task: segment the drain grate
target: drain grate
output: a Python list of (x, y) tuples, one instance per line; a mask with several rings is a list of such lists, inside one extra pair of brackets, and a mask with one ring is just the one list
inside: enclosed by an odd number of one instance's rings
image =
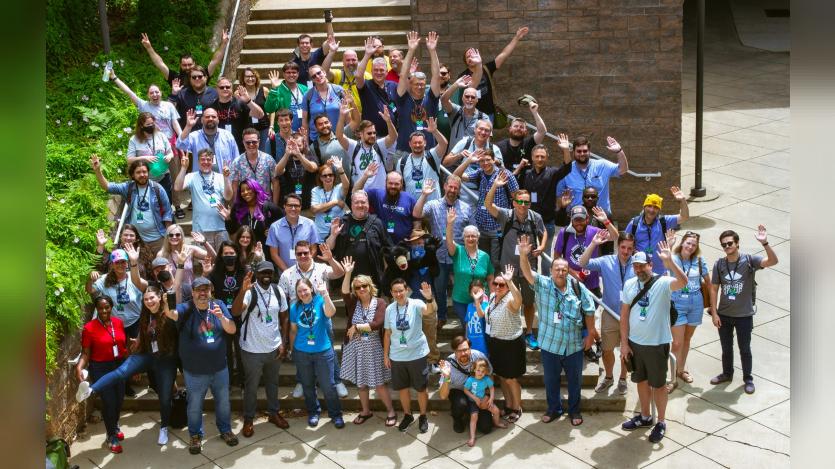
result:
[(771, 18), (777, 18), (790, 17), (790, 9), (764, 9), (765, 16)]

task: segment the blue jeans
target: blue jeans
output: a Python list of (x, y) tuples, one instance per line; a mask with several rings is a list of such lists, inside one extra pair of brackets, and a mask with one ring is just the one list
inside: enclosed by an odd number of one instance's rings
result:
[(192, 373), (187, 370), (183, 370), (187, 392), (187, 413), (189, 436), (203, 435), (203, 402), (209, 389), (211, 390), (215, 405), (216, 423), (218, 430), (221, 434), (231, 431), (231, 412), (229, 394), (229, 378), (227, 366), (213, 374), (198, 374)]
[(723, 374), (729, 377), (733, 376), (734, 370), (733, 366), (734, 358), (733, 340), (734, 330), (736, 329), (737, 341), (740, 351), (740, 355), (743, 373), (743, 382), (753, 381), (752, 370), (752, 355), (750, 345), (753, 326), (753, 316), (743, 317), (732, 317), (720, 315), (720, 319), (722, 324), (718, 331), (719, 333), (722, 352), (722, 362)]
[(561, 372), (565, 370), (568, 383), (568, 397), (569, 415), (575, 415), (580, 413), (580, 404), (581, 378), (583, 366), (583, 351), (581, 350), (567, 356), (555, 354), (542, 350), (541, 356), (544, 374), (543, 378), (545, 383), (547, 404), (547, 413), (558, 414), (563, 412), (560, 394)]
[(435, 292), (435, 296), (437, 304), (437, 310), (438, 320), (446, 321), (448, 308), (447, 301), (447, 294), (450, 282), (450, 274), (453, 267), (452, 263), (438, 263), (439, 273), (434, 282)]
[(156, 357), (150, 353), (131, 355), (116, 369), (99, 378), (91, 387), (96, 393), (101, 394), (114, 387), (121, 387), (133, 375), (141, 372), (152, 371), (155, 379), (155, 390), (159, 398), (160, 406), (161, 427), (167, 427), (171, 413), (172, 388), (176, 375), (176, 356), (162, 356)]
[(272, 415), (279, 411), (278, 389), (279, 385), (279, 373), (281, 360), (277, 358), (277, 352), (261, 353), (253, 353), (241, 350), (241, 359), (244, 376), (244, 395), (243, 412), (245, 420), (254, 420), (257, 404), (257, 390), (262, 374), (265, 378), (265, 388), (268, 413)]
[(461, 322), (462, 326), (466, 327), (466, 322), (467, 308), (470, 303), (460, 303), (454, 300), (453, 301), (453, 311), (458, 318)]
[(335, 365), (335, 353), (332, 348), (326, 351), (315, 353), (308, 353), (297, 350), (293, 350), (293, 355), (299, 377), (303, 387), (306, 407), (309, 415), (318, 415), (321, 411), (315, 390), (316, 384), (323, 391), (329, 417), (333, 419), (342, 415), (341, 406), (333, 381)]
[[(102, 418), (105, 424), (108, 437), (115, 435), (118, 431), (118, 421), (124, 396), (124, 386), (110, 386), (104, 388), (100, 391), (96, 390), (101, 398), (102, 404)], [(101, 362), (89, 361), (88, 368), (94, 391), (98, 381), (109, 373), (117, 369), (123, 362), (123, 360), (114, 360), (107, 362)]]
[[(547, 238), (545, 250), (543, 252), (549, 256), (549, 257), (553, 257), (553, 245), (556, 228), (554, 223), (545, 224)], [(540, 272), (547, 276), (550, 272), (551, 266), (551, 262), (547, 261), (543, 256), (541, 259), (541, 267)]]
[[(266, 128), (259, 131), (259, 137), (260, 141), (259, 146), (259, 150), (269, 155), (272, 155), (271, 143), (269, 136), (269, 127)], [(265, 190), (269, 191), (269, 188), (262, 188)]]

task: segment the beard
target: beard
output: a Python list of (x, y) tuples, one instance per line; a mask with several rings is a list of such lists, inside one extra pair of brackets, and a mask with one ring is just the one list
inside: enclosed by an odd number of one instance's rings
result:
[(217, 129), (217, 123), (214, 121), (207, 121), (203, 126), (204, 129), (213, 130)]

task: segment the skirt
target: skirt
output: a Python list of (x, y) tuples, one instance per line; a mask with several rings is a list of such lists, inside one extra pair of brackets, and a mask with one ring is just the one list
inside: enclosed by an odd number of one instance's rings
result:
[(524, 334), (515, 339), (509, 340), (496, 339), (487, 335), (487, 348), (489, 353), (490, 361), (493, 367), (493, 372), (500, 377), (510, 379), (514, 379), (520, 377), (526, 373), (526, 355), (524, 338)]

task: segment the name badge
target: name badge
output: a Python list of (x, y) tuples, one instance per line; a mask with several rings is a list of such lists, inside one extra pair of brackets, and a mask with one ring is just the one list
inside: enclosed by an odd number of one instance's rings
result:
[(196, 116), (201, 116), (203, 112), (203, 106), (199, 104), (195, 106), (195, 112)]
[(206, 342), (207, 344), (211, 344), (214, 343), (214, 339), (213, 336), (207, 336), (206, 338)]
[(296, 110), (296, 115), (299, 119), (303, 118), (303, 110), (300, 108)]
[(307, 345), (310, 346), (314, 346), (315, 344), (315, 340), (313, 339), (308, 339), (307, 341)]
[(556, 311), (554, 314), (554, 324), (558, 324), (561, 322), (562, 318), (562, 314), (560, 311)]
[(478, 90), (477, 88), (476, 92), (477, 98), (480, 99), (481, 99), (482, 95), (481, 90)]
[(491, 336), (491, 326), (489, 322), (487, 322), (485, 328), (485, 334), (489, 336), (490, 334)]
[(368, 341), (369, 339), (369, 333), (365, 332), (362, 332), (361, 335), (361, 340), (364, 341)]
[(254, 124), (259, 122), (259, 119), (255, 117), (251, 117), (251, 122)]
[(735, 295), (728, 295), (728, 300), (733, 301), (737, 298), (736, 297)]
[(294, 248), (291, 248), (289, 251), (289, 257), (291, 260), (295, 260), (296, 258), (295, 251), (294, 253)]
[(530, 193), (531, 197), (531, 202), (533, 203), (537, 203), (538, 201), (537, 192), (532, 192)]
[(118, 347), (115, 343), (113, 346), (113, 352), (114, 358), (118, 358), (119, 354)]
[(689, 298), (689, 294), (683, 293), (680, 296), (681, 299), (687, 299)]
[(515, 247), (514, 255), (515, 254), (517, 256), (521, 255), (520, 254), (518, 243)]
[(158, 353), (159, 349), (158, 346), (158, 342), (155, 340), (151, 342), (151, 349), (152, 353)]
[(230, 124), (228, 124), (224, 126), (224, 129), (230, 132), (232, 132), (232, 125)]
[(394, 233), (395, 225), (395, 223), (393, 222), (388, 222), (387, 225), (387, 232), (390, 233)]

